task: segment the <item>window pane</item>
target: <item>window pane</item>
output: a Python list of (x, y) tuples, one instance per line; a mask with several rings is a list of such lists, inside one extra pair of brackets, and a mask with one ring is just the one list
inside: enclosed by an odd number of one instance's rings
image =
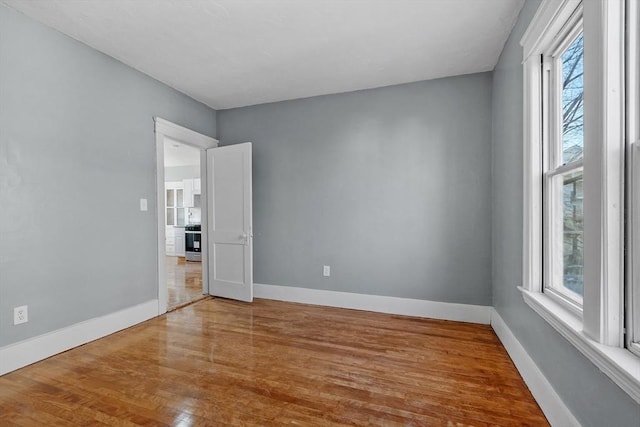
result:
[(175, 206), (174, 193), (175, 195), (174, 190), (170, 189), (167, 189), (166, 192), (166, 205), (167, 207), (171, 207)]
[(583, 94), (584, 90), (583, 79), (583, 62), (584, 56), (583, 37), (582, 32), (573, 42), (562, 55), (562, 75), (563, 79), (562, 90), (562, 111), (563, 115), (562, 126), (562, 163), (566, 164), (583, 158), (583, 144), (584, 140), (583, 129)]
[(563, 177), (563, 189), (562, 193), (563, 201), (563, 286), (567, 289), (581, 296), (583, 295), (583, 269), (584, 265), (583, 244), (584, 231), (583, 218), (583, 171), (579, 170), (568, 174)]
[(177, 189), (176, 192), (176, 206), (179, 207), (183, 207), (184, 205), (183, 201), (184, 203), (183, 189)]
[(168, 225), (170, 226), (175, 224), (174, 209), (172, 208), (167, 208), (166, 211), (166, 225)]
[(185, 209), (183, 208), (177, 208), (177, 221), (176, 225), (183, 226), (181, 225), (185, 225)]

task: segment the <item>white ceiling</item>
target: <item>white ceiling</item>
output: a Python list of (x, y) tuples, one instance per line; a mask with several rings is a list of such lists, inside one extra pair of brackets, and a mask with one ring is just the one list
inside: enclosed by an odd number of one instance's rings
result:
[(195, 165), (200, 166), (200, 150), (196, 148), (165, 137), (164, 148), (164, 163), (165, 167), (186, 166), (193, 166)]
[(125, 63), (216, 109), (221, 109), (402, 83), (492, 70), (525, 0), (107, 0), (0, 0), (4, 3)]

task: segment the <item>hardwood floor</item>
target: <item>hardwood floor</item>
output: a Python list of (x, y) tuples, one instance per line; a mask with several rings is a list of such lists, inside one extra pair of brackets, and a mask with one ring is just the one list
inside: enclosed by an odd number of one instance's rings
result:
[(544, 417), (490, 326), (413, 318), (383, 314), (263, 300), (248, 304), (219, 299), (207, 299), (1, 377), (0, 382), (0, 426), (108, 425), (186, 426), (247, 425), (262, 426), (292, 424), (312, 426), (350, 425), (417, 426), (548, 426)]
[(202, 267), (200, 262), (186, 262), (184, 257), (178, 257), (166, 256), (166, 272), (168, 292), (168, 310), (170, 311), (206, 297), (202, 292)]

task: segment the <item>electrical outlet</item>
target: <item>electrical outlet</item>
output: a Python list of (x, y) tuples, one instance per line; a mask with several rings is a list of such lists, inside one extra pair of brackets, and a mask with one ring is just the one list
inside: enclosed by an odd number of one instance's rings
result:
[(148, 203), (147, 199), (143, 198), (141, 198), (140, 201), (140, 211), (147, 211), (148, 209)]
[(323, 276), (325, 277), (329, 277), (330, 275), (330, 266), (326, 265), (324, 265), (323, 268)]
[(25, 305), (24, 306), (16, 307), (14, 309), (14, 325), (16, 325), (28, 322), (28, 307), (29, 306)]

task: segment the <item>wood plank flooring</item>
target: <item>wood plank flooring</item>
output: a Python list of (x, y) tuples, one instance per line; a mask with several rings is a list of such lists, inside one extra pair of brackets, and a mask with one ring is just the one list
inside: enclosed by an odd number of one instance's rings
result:
[(179, 257), (167, 256), (165, 259), (168, 294), (168, 310), (170, 311), (206, 297), (202, 292), (202, 264), (199, 262), (187, 262), (184, 257)]
[(219, 299), (206, 299), (129, 329), (0, 377), (0, 426), (76, 426), (87, 425), (206, 426), (229, 425), (265, 426), (290, 424), (310, 426), (356, 425), (403, 426), (540, 426), (549, 425), (490, 326), (423, 319), (264, 300), (248, 304)]

